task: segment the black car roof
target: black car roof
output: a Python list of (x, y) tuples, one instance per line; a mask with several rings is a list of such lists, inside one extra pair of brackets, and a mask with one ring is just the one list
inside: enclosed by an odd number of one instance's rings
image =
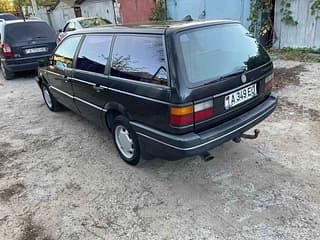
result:
[(183, 30), (206, 26), (234, 23), (239, 23), (238, 21), (232, 20), (212, 20), (208, 21), (174, 21), (155, 23), (136, 24), (116, 25), (108, 25), (101, 27), (90, 28), (78, 30), (70, 34), (74, 34), (99, 33), (119, 32), (120, 33), (144, 33), (163, 34), (167, 31), (179, 32)]

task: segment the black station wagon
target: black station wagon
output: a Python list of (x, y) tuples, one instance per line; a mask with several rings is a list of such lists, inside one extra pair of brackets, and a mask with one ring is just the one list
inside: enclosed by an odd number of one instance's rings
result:
[(256, 125), (273, 112), (277, 103), (277, 96), (271, 91), (273, 79), (273, 65), (267, 53), (248, 32), (242, 25), (235, 21), (219, 20), (220, 21), (188, 22), (173, 22), (162, 24), (123, 26), (116, 26), (83, 30), (72, 33), (63, 40), (55, 51), (48, 67), (40, 69), (38, 81), (46, 104), (51, 111), (58, 111), (62, 105), (103, 127), (111, 130), (116, 147), (122, 159), (132, 165), (138, 165), (140, 158), (160, 157), (167, 159), (177, 159), (193, 155), (201, 155), (227, 141), (240, 139), (244, 132)]

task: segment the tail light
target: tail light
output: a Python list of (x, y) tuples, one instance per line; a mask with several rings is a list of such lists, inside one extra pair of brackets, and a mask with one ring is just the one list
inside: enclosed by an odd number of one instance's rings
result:
[(184, 107), (172, 107), (171, 110), (171, 124), (179, 126), (183, 125), (187, 125), (193, 123), (194, 121), (193, 111), (193, 107), (191, 104), (190, 106)]
[(201, 121), (209, 118), (213, 116), (214, 112), (213, 105), (213, 100), (209, 100), (211, 101), (208, 101), (196, 104), (195, 106), (194, 104), (194, 114), (195, 122)]
[(171, 107), (171, 124), (177, 126), (182, 126), (192, 124), (196, 122), (202, 121), (211, 117), (214, 115), (213, 102), (213, 100), (209, 100), (204, 102), (198, 103), (194, 105), (190, 105), (185, 107)]
[(273, 82), (275, 77), (274, 73), (273, 73), (265, 78), (265, 91), (267, 91), (271, 90), (272, 86), (273, 86)]
[(2, 46), (3, 55), (6, 57), (12, 57), (13, 55), (12, 49), (11, 48), (9, 44), (3, 43)]

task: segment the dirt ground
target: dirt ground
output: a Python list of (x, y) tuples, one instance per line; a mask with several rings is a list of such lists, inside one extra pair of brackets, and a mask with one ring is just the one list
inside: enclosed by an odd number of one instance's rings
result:
[(308, 239), (320, 239), (320, 65), (275, 60), (277, 77), (276, 90), (280, 96), (279, 106), (275, 113), (260, 125), (261, 135), (257, 140), (244, 140), (238, 144), (229, 142), (211, 151), (216, 158), (209, 162), (202, 161), (198, 156), (173, 162), (157, 159), (148, 162), (139, 168), (130, 167), (121, 161), (117, 154), (110, 135), (104, 132), (76, 114), (68, 111), (53, 113), (47, 110), (32, 74), (22, 73), (16, 80), (6, 81), (0, 78), (0, 240), (51, 240), (148, 239), (261, 239), (265, 240)]

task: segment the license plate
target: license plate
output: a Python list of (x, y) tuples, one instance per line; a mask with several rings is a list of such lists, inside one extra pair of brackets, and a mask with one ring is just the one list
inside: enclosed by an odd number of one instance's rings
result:
[(47, 52), (47, 48), (45, 47), (41, 47), (39, 48), (35, 48), (27, 49), (25, 50), (26, 54), (29, 54), (43, 52)]
[(227, 110), (250, 99), (256, 96), (257, 96), (257, 91), (256, 84), (254, 84), (249, 86), (248, 86), (230, 94), (225, 96), (225, 109)]

